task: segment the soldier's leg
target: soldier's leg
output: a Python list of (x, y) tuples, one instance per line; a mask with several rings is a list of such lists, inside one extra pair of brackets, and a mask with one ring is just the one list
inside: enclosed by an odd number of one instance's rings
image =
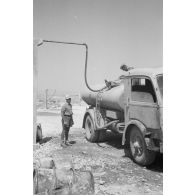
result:
[(68, 142), (69, 132), (70, 127), (66, 126), (65, 129), (65, 144), (68, 145), (72, 145)]
[(62, 127), (61, 140), (61, 146), (65, 146), (64, 143), (65, 131), (65, 127), (63, 119), (62, 120)]
[(68, 141), (69, 130), (71, 128), (69, 127), (65, 125), (65, 141)]

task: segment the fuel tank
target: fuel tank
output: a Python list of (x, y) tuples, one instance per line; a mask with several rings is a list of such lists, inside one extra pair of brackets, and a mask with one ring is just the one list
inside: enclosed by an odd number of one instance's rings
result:
[[(102, 92), (93, 92), (86, 88), (81, 92), (81, 96), (84, 101), (89, 105), (94, 106), (96, 106), (96, 99), (98, 98), (100, 103), (100, 107), (104, 109), (116, 111), (124, 112), (124, 85), (125, 84), (121, 83), (117, 86), (115, 86)], [(94, 86), (94, 88), (99, 88), (104, 87), (100, 85), (98, 86)]]

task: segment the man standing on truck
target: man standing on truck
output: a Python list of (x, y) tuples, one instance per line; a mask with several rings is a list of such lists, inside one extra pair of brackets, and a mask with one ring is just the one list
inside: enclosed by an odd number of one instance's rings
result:
[(64, 147), (67, 145), (67, 146), (71, 145), (69, 141), (68, 140), (69, 131), (70, 127), (74, 125), (72, 114), (73, 116), (71, 101), (71, 99), (69, 95), (66, 95), (65, 99), (66, 101), (64, 105), (63, 105), (61, 109), (62, 125), (61, 142), (61, 146)]

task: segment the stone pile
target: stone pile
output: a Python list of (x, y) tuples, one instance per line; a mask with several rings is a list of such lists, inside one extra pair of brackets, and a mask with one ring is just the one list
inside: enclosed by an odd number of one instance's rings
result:
[(55, 161), (51, 158), (41, 158), (43, 159), (36, 160), (34, 163), (33, 170), (34, 194), (41, 195), (93, 195), (95, 194), (94, 185), (94, 178), (91, 172), (89, 171), (75, 171), (71, 161), (68, 164), (67, 162), (65, 167), (56, 167), (55, 165)]

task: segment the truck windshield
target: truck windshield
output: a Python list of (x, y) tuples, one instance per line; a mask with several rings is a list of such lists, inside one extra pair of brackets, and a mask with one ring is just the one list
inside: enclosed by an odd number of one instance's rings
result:
[(160, 91), (162, 98), (163, 96), (163, 75), (159, 75), (158, 77), (157, 75), (157, 81)]

